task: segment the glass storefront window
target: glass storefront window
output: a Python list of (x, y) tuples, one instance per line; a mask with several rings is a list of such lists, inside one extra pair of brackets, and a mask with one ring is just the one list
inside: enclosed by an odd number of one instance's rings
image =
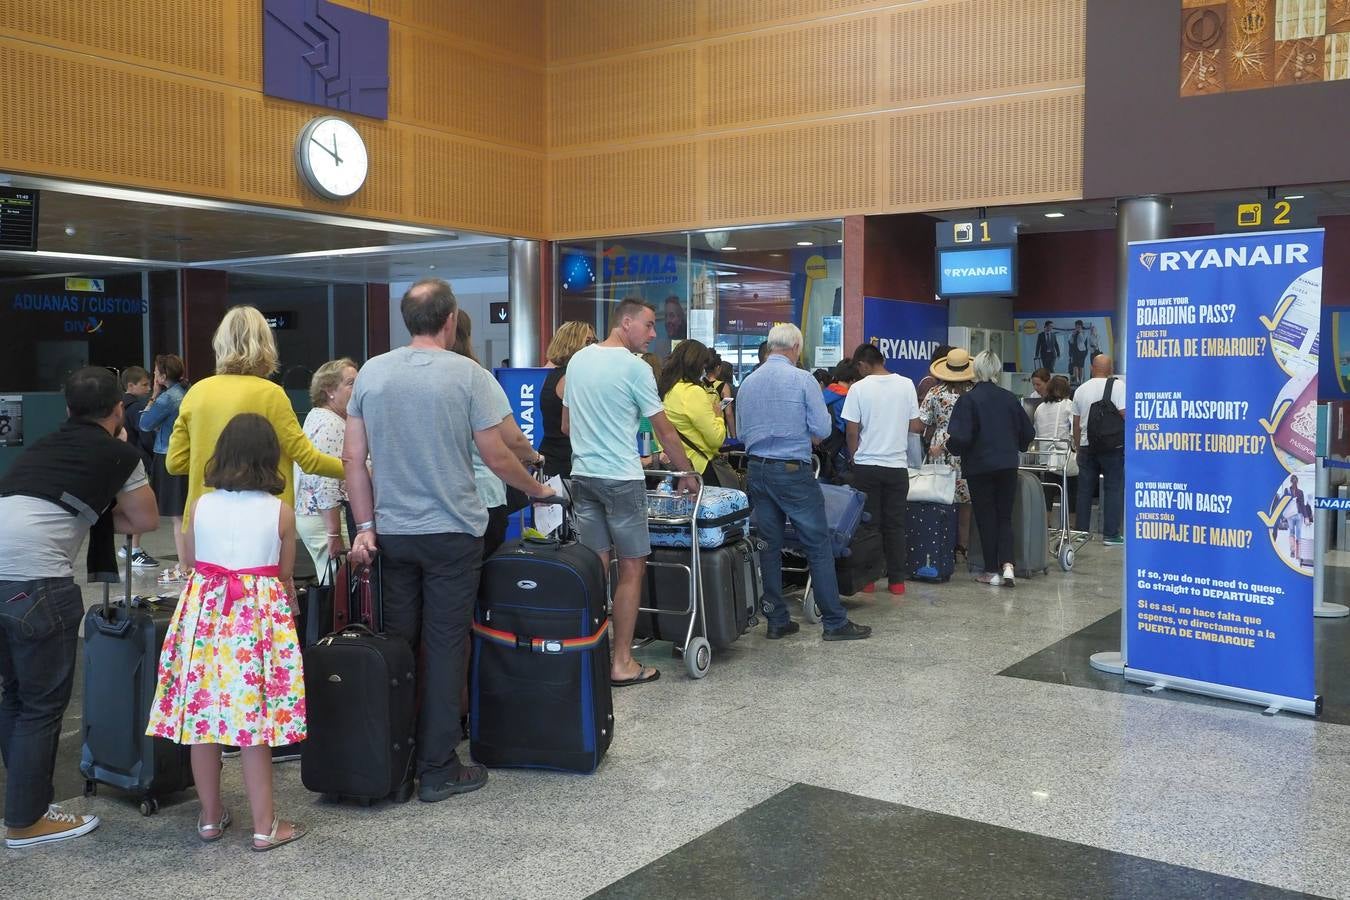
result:
[(590, 322), (601, 335), (607, 331), (609, 311), (622, 299), (637, 296), (657, 308), (657, 337), (650, 350), (663, 358), (681, 339), (694, 338), (714, 347), (724, 360), (731, 362), (739, 379), (758, 363), (758, 347), (774, 324), (791, 321), (803, 329), (804, 343), (803, 365), (831, 368), (842, 353), (842, 221), (831, 220), (822, 222), (609, 238), (556, 244), (556, 325), (573, 320)]

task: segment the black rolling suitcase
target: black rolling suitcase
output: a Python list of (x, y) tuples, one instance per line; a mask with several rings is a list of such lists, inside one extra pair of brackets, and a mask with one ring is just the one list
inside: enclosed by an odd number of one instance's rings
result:
[(874, 583), (887, 573), (881, 532), (869, 526), (865, 526), (856, 532), (846, 554), (835, 559), (835, 566), (839, 595), (848, 596), (859, 592), (867, 585)]
[(98, 784), (110, 785), (137, 796), (143, 816), (157, 812), (160, 798), (186, 789), (193, 784), (188, 748), (146, 733), (156, 688), (160, 654), (175, 604), (133, 601), (131, 591), (131, 540), (127, 540), (126, 596), (119, 602), (109, 602), (109, 584), (104, 584), (104, 605), (90, 609), (84, 620), (84, 670), (81, 771), (86, 780), (85, 795), (94, 795)]
[[(365, 803), (387, 798), (401, 803), (412, 797), (417, 698), (416, 662), (412, 649), (401, 638), (377, 633), (365, 624), (349, 624), (304, 650), (303, 659), (306, 693), (308, 736), (301, 750), (301, 780), (306, 788), (333, 800), (352, 799)], [(379, 573), (366, 567), (353, 567), (350, 573), (352, 616), (378, 627), (382, 619)]]
[[(707, 639), (714, 649), (726, 649), (752, 626), (762, 593), (759, 563), (759, 541), (753, 537), (734, 541), (717, 548), (699, 550), (704, 607), (707, 618)], [(640, 602), (642, 608), (682, 611), (689, 607), (690, 549), (653, 547)], [(643, 612), (638, 615), (635, 636), (682, 644), (688, 633), (689, 615), (662, 614)], [(702, 633), (696, 625), (694, 634)]]
[(955, 570), (955, 550), (958, 528), (958, 506), (911, 501), (907, 504), (906, 519), (907, 565), (913, 579), (932, 582), (945, 582), (950, 580)]
[(471, 751), (476, 761), (491, 767), (531, 767), (588, 773), (597, 769), (613, 738), (614, 725), (612, 705), (606, 583), (599, 556), (579, 543), (526, 540), (507, 544), (483, 564), (473, 626), (470, 702)]

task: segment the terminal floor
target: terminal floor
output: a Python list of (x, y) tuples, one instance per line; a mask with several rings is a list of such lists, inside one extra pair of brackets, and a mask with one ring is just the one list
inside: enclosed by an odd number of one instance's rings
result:
[[(533, 771), (495, 771), (486, 790), (442, 803), (364, 808), (324, 804), (302, 788), (296, 763), (276, 766), (278, 809), (312, 826), (303, 843), (258, 857), (245, 850), (245, 827), (237, 825), (221, 843), (203, 847), (192, 832), (198, 807), (190, 792), (148, 820), (110, 788), (82, 799), (77, 764), (80, 702), (76, 698), (62, 738), (57, 787), (69, 810), (98, 812), (104, 827), (80, 841), (27, 851), (5, 851), (0, 893), (40, 897), (90, 890), (129, 897), (354, 896), (574, 897), (601, 896), (885, 897), (1288, 896), (1287, 891), (1350, 898), (1350, 866), (1344, 862), (1343, 835), (1350, 806), (1350, 730), (1344, 725), (1285, 714), (1270, 718), (1239, 704), (1176, 702), (1121, 683), (1118, 690), (1085, 690), (1065, 641), (1095, 626), (1109, 644), (1083, 650), (1116, 649), (1108, 616), (1118, 610), (1122, 554), (1095, 544), (1081, 552), (1075, 572), (1021, 581), (1015, 590), (987, 588), (960, 577), (948, 585), (912, 585), (903, 599), (882, 593), (849, 598), (852, 617), (877, 629), (872, 641), (824, 645), (813, 627), (790, 639), (769, 643), (761, 626), (716, 658), (707, 679), (692, 682), (660, 643), (639, 655), (664, 669), (660, 682), (616, 692), (616, 742), (598, 773), (585, 777)], [(238, 763), (226, 762), (225, 793), (237, 819), (248, 821)], [(1003, 677), (1022, 662), (1049, 677)], [(152, 554), (171, 546), (163, 533), (146, 542)], [(152, 592), (153, 579), (137, 577), (136, 590)], [(1058, 645), (1059, 664), (1040, 654)]]

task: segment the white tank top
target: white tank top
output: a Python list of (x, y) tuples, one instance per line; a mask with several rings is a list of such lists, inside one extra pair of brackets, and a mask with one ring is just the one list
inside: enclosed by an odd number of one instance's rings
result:
[(278, 532), (281, 501), (279, 497), (259, 491), (240, 492), (217, 490), (205, 494), (198, 500), (193, 522), (196, 561), (216, 564), (227, 569), (238, 570), (279, 564), (281, 544)]

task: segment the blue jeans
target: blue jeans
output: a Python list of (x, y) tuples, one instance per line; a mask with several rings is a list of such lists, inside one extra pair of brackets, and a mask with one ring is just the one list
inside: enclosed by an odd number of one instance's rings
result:
[(1104, 479), (1101, 492), (1103, 538), (1120, 538), (1123, 522), (1124, 460), (1123, 449), (1100, 454), (1094, 453), (1085, 446), (1078, 449), (1079, 474), (1077, 504), (1077, 531), (1090, 531), (1092, 501), (1100, 474)]
[(54, 798), (53, 775), (63, 716), (71, 698), (79, 631), (84, 612), (81, 590), (70, 578), (51, 578), (28, 581), (0, 581), (0, 679), (3, 683), (3, 694), (0, 698), (0, 749), (7, 771), (4, 823), (9, 827), (26, 828), (41, 818)]
[(766, 545), (761, 556), (763, 589), (763, 609), (770, 626), (781, 627), (791, 621), (782, 592), (782, 556), (785, 521), (790, 520), (796, 530), (808, 559), (814, 599), (821, 612), (824, 628), (833, 630), (846, 624), (847, 616), (839, 598), (837, 580), (826, 523), (823, 497), (809, 463), (793, 461), (764, 461), (753, 458), (749, 461), (748, 480), (759, 535)]

